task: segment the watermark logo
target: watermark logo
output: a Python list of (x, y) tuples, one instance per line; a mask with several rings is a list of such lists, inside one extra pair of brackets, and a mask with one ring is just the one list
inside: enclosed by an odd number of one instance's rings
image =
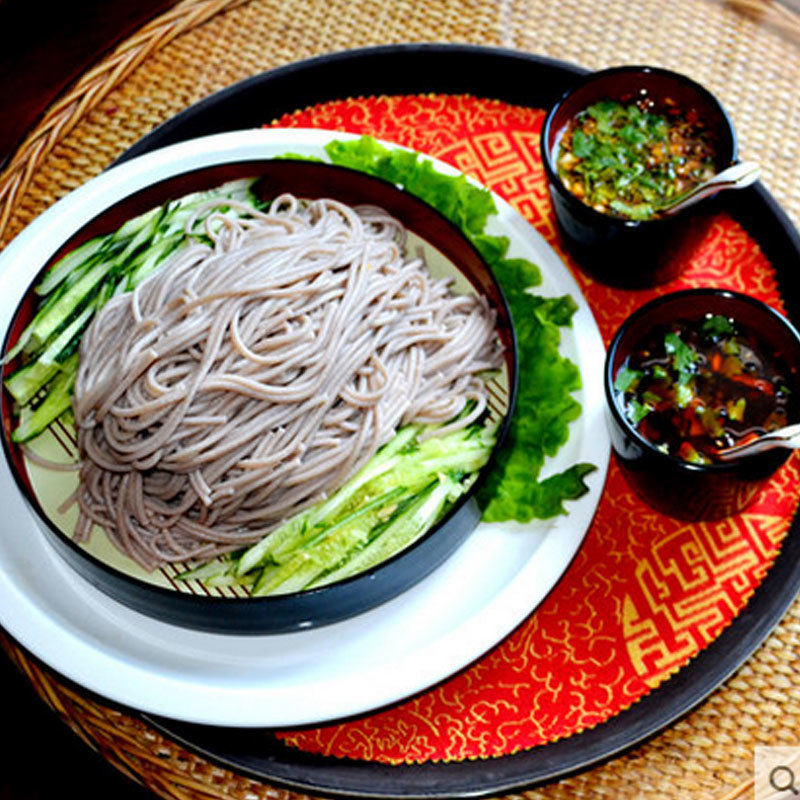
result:
[(755, 750), (754, 763), (754, 800), (800, 800), (800, 746), (791, 747), (787, 746), (757, 746)]

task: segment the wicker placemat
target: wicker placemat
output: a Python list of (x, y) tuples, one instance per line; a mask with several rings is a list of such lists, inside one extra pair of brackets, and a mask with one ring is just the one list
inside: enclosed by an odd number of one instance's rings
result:
[[(800, 127), (800, 23), (785, 7), (765, 1), (674, 0), (668, 7), (660, 0), (594, 2), (531, 0), (434, 0), (428, 2), (369, 0), (189, 0), (174, 7), (120, 46), (60, 98), (25, 142), (0, 178), (0, 243), (4, 244), (46, 207), (97, 172), (155, 125), (209, 93), (255, 73), (312, 55), (374, 44), (429, 41), (505, 46), (571, 61), (593, 69), (620, 63), (651, 63), (677, 69), (704, 83), (719, 96), (737, 122), (742, 156), (761, 162), (765, 182), (796, 223), (800, 218), (800, 145), (794, 132)], [(658, 738), (627, 755), (577, 777), (526, 793), (525, 798), (660, 797), (720, 798), (737, 795), (751, 773), (753, 749), (756, 744), (794, 744), (800, 742), (800, 673), (793, 667), (800, 648), (800, 603), (796, 603), (768, 641), (742, 669), (701, 707)], [(134, 717), (109, 708), (64, 685), (12, 642), (4, 645), (47, 702), (114, 766), (166, 798), (296, 797), (215, 766), (175, 745)]]

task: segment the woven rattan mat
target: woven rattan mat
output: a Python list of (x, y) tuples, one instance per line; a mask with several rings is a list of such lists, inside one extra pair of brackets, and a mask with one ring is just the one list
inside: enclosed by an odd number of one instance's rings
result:
[[(0, 177), (0, 244), (4, 244), (50, 204), (106, 167), (118, 155), (157, 124), (210, 93), (247, 76), (302, 58), (361, 46), (407, 42), (454, 42), (509, 47), (597, 68), (623, 63), (650, 63), (690, 74), (718, 95), (737, 123), (742, 157), (759, 161), (765, 183), (796, 223), (800, 220), (800, 137), (800, 19), (785, 6), (765, 0), (672, 0), (667, 4), (660, 0), (426, 0), (227, 0), (185, 0), (143, 28), (87, 73), (51, 107)], [(745, 796), (755, 745), (800, 744), (800, 671), (794, 666), (800, 651), (800, 602), (796, 603), (770, 638), (740, 671), (698, 709), (660, 736), (623, 757), (583, 774), (524, 794), (526, 800), (599, 797), (632, 798), (688, 797), (717, 799)], [(64, 685), (10, 641), (4, 646), (44, 698), (74, 730), (124, 773), (168, 798), (291, 798), (296, 796), (219, 768), (177, 746), (134, 717), (106, 707)]]

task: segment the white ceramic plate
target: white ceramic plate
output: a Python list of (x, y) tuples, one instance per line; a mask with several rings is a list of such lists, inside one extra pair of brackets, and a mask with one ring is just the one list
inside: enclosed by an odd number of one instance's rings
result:
[[(548, 295), (571, 294), (579, 304), (571, 329), (564, 329), (562, 352), (579, 365), (584, 387), (577, 397), (584, 409), (564, 447), (545, 469), (544, 476), (578, 462), (591, 462), (599, 468), (586, 479), (591, 491), (568, 506), (569, 514), (550, 521), (527, 524), (481, 524), (451, 558), (425, 580), (391, 602), (359, 616), (331, 626), (289, 634), (254, 636), (216, 635), (179, 628), (151, 619), (117, 603), (76, 575), (49, 546), (18, 491), (5, 460), (0, 466), (0, 504), (5, 518), (0, 537), (0, 624), (22, 645), (63, 676), (108, 699), (139, 710), (187, 722), (236, 727), (290, 727), (364, 713), (402, 699), (452, 675), (498, 643), (540, 603), (567, 568), (588, 530), (603, 488), (610, 449), (604, 418), (602, 371), (605, 354), (598, 328), (576, 282), (558, 257), (535, 230), (502, 199), (495, 197), (499, 213), (488, 230), (511, 238), (510, 256), (527, 258), (540, 266), (545, 281), (538, 291)], [(119, 165), (86, 183), (36, 219), (0, 255), (0, 330), (5, 330), (29, 282), (69, 235), (109, 204), (157, 180), (200, 166), (290, 153), (321, 155), (327, 141), (354, 137), (320, 130), (270, 129), (226, 133), (174, 145)], [(435, 161), (437, 169), (456, 175), (450, 166)]]

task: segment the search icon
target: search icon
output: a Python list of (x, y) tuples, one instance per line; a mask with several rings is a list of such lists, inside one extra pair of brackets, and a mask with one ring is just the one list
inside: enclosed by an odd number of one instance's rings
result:
[[(795, 795), (800, 795), (800, 793), (795, 784), (795, 773), (789, 766), (776, 766), (770, 772), (769, 777), (769, 781), (773, 789), (779, 792), (791, 791)], [(779, 776), (786, 776), (779, 782)]]

